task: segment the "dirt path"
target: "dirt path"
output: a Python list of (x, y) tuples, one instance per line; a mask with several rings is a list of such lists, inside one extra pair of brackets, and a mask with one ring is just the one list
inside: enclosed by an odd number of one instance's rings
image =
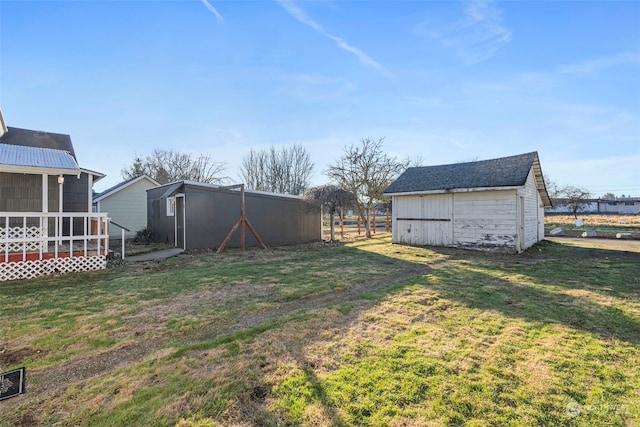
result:
[(609, 247), (612, 251), (620, 248), (628, 248), (627, 250), (640, 252), (640, 240), (635, 240), (595, 238), (569, 237), (545, 237), (545, 240), (561, 243), (566, 242), (578, 242), (583, 243), (588, 242), (607, 247)]

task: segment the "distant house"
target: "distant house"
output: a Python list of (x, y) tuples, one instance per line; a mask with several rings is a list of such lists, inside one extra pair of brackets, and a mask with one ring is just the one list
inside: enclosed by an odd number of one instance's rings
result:
[[(159, 243), (168, 243), (185, 250), (218, 248), (241, 216), (240, 206), (241, 192), (235, 189), (227, 189), (214, 185), (188, 181), (178, 181), (147, 190), (147, 198), (148, 226), (152, 233), (152, 239)], [(257, 232), (266, 245), (273, 246), (321, 240), (321, 219), (320, 210), (310, 205), (300, 197), (248, 190), (245, 193), (245, 207), (246, 215)], [(235, 233), (226, 246), (231, 247), (240, 247), (240, 233)], [(246, 246), (257, 246), (258, 242), (251, 233), (246, 232)]]
[(95, 212), (108, 212), (111, 219), (111, 224), (109, 230), (109, 234), (112, 239), (122, 237), (122, 229), (116, 225), (129, 229), (125, 233), (125, 238), (130, 238), (134, 236), (136, 232), (147, 226), (147, 190), (160, 184), (149, 176), (143, 175), (138, 177), (124, 181), (104, 191), (93, 196), (93, 206)]
[(24, 129), (5, 126), (0, 110), (0, 281), (27, 278), (55, 272), (92, 270), (105, 267), (108, 250), (108, 236), (106, 232), (109, 220), (106, 214), (93, 214), (91, 208), (93, 183), (104, 177), (101, 173), (82, 168), (78, 165), (72, 143), (69, 135)]
[(409, 168), (385, 190), (384, 194), (392, 197), (392, 242), (398, 244), (448, 246), (510, 253), (521, 252), (544, 238), (544, 207), (552, 205), (544, 183), (537, 151), (514, 156), (488, 160), (445, 165)]

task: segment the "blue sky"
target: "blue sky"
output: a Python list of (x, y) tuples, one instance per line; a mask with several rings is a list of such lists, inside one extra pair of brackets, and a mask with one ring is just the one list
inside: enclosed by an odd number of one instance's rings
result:
[(385, 138), (385, 151), (400, 158), (421, 156), (425, 166), (539, 151), (543, 171), (558, 184), (587, 187), (596, 197), (607, 192), (640, 196), (640, 1), (347, 1), (243, 0), (117, 1), (56, 1), (0, 0), (0, 107), (9, 126), (71, 134), (80, 166), (108, 174), (95, 188), (100, 191), (121, 181), (121, 169), (157, 148), (212, 155), (212, 159), (226, 163), (232, 182), (240, 182), (239, 164), (249, 150), (296, 143), (304, 144), (315, 162), (314, 185), (327, 182), (322, 172), (340, 156), (344, 147), (366, 137)]

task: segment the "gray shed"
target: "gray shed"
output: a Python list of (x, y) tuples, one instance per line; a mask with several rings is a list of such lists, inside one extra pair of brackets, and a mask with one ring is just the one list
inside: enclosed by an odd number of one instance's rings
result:
[[(241, 216), (240, 207), (241, 193), (239, 189), (227, 189), (214, 185), (188, 181), (179, 181), (147, 190), (147, 223), (152, 233), (152, 240), (159, 243), (169, 243), (184, 250), (203, 249), (217, 249)], [(275, 246), (321, 240), (321, 215), (318, 208), (308, 203), (300, 197), (248, 190), (245, 190), (245, 209), (247, 217), (263, 241), (269, 246)], [(232, 237), (226, 247), (240, 247), (240, 236), (238, 231)], [(258, 246), (258, 242), (247, 229), (246, 238), (246, 246)]]
[(544, 207), (552, 205), (545, 186), (537, 151), (520, 155), (481, 161), (433, 166), (409, 168), (385, 190), (385, 195), (392, 196), (393, 210), (392, 242), (401, 244), (447, 246), (502, 252), (521, 252), (544, 238)]

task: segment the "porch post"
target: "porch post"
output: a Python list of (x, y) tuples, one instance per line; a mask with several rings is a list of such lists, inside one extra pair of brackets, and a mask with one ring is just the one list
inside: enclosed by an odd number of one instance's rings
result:
[[(48, 213), (48, 206), (49, 202), (48, 197), (48, 174), (42, 174), (42, 213)], [(41, 231), (41, 237), (45, 239), (49, 237), (48, 230), (48, 218), (46, 215), (42, 215), (40, 222)], [(41, 244), (41, 248), (43, 252), (48, 252), (48, 240), (43, 240)]]
[(42, 174), (42, 213), (47, 213), (48, 211), (48, 175), (46, 174)]
[(64, 177), (63, 175), (59, 175), (58, 179), (59, 189), (59, 212), (62, 213), (63, 211), (63, 193)]
[[(87, 174), (88, 180), (88, 213), (92, 213), (93, 211), (92, 189), (93, 183), (93, 175), (90, 173)], [(98, 211), (97, 209), (96, 212)]]

